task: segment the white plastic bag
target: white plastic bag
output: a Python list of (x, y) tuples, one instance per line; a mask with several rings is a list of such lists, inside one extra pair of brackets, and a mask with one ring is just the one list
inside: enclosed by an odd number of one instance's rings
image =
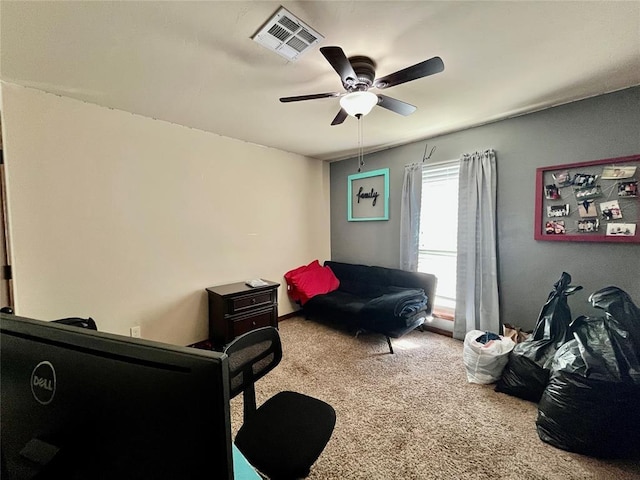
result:
[(463, 359), (467, 374), (467, 378), (470, 383), (489, 384), (497, 381), (500, 377), (504, 368), (507, 363), (509, 354), (515, 345), (515, 342), (509, 338), (500, 336), (500, 340), (492, 340), (484, 344), (476, 340), (487, 332), (476, 330), (472, 330), (466, 334), (464, 342)]

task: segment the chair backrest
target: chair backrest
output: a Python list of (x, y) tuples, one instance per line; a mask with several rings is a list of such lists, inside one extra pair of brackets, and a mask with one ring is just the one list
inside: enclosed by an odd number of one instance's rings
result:
[(86, 319), (77, 317), (70, 317), (68, 318), (59, 319), (52, 322), (54, 323), (58, 323), (81, 328), (85, 328), (97, 331), (97, 326), (94, 320), (90, 317)]
[(246, 333), (233, 340), (224, 350), (229, 358), (230, 384), (230, 394), (232, 398), (243, 392), (244, 410), (244, 421), (256, 410), (256, 401), (254, 383), (278, 365), (282, 358), (282, 348), (279, 334), (277, 329), (273, 327), (263, 327)]

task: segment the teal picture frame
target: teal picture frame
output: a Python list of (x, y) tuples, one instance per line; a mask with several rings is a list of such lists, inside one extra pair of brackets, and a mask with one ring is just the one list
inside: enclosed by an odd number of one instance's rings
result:
[(385, 168), (368, 172), (353, 174), (348, 176), (347, 196), (347, 201), (348, 221), (384, 221), (389, 219), (389, 169)]

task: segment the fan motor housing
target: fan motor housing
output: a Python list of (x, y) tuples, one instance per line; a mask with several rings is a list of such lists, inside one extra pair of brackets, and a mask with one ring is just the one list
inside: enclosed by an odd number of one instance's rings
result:
[(371, 58), (364, 56), (353, 56), (348, 58), (357, 76), (356, 84), (352, 86), (344, 85), (345, 89), (350, 90), (368, 89), (372, 85), (375, 78), (375, 72), (376, 64)]

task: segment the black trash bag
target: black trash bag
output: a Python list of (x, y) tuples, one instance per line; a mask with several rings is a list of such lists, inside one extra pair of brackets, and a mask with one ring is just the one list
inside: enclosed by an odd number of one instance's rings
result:
[(626, 457), (637, 453), (640, 446), (640, 313), (627, 294), (616, 287), (608, 287), (593, 294), (589, 299), (594, 307), (606, 310), (604, 317), (579, 317), (570, 325), (574, 338), (558, 350), (552, 364), (550, 379), (538, 406), (537, 430), (540, 439), (561, 449), (597, 457)]
[(569, 328), (571, 321), (571, 313), (567, 300), (568, 296), (583, 288), (579, 286), (571, 286), (571, 276), (564, 271), (556, 283), (540, 313), (533, 333), (523, 342), (516, 345), (510, 354), (508, 362), (503, 371), (502, 376), (496, 384), (495, 391), (506, 393), (527, 400), (538, 402), (548, 382), (550, 369), (553, 358), (558, 348), (572, 338)]
[(592, 294), (588, 299), (594, 307), (604, 310), (607, 318), (612, 318), (616, 323), (621, 328), (628, 332), (630, 336), (630, 344), (625, 341), (625, 345), (632, 346), (636, 352), (640, 351), (640, 309), (634, 303), (631, 298), (626, 292), (615, 286), (608, 286)]

